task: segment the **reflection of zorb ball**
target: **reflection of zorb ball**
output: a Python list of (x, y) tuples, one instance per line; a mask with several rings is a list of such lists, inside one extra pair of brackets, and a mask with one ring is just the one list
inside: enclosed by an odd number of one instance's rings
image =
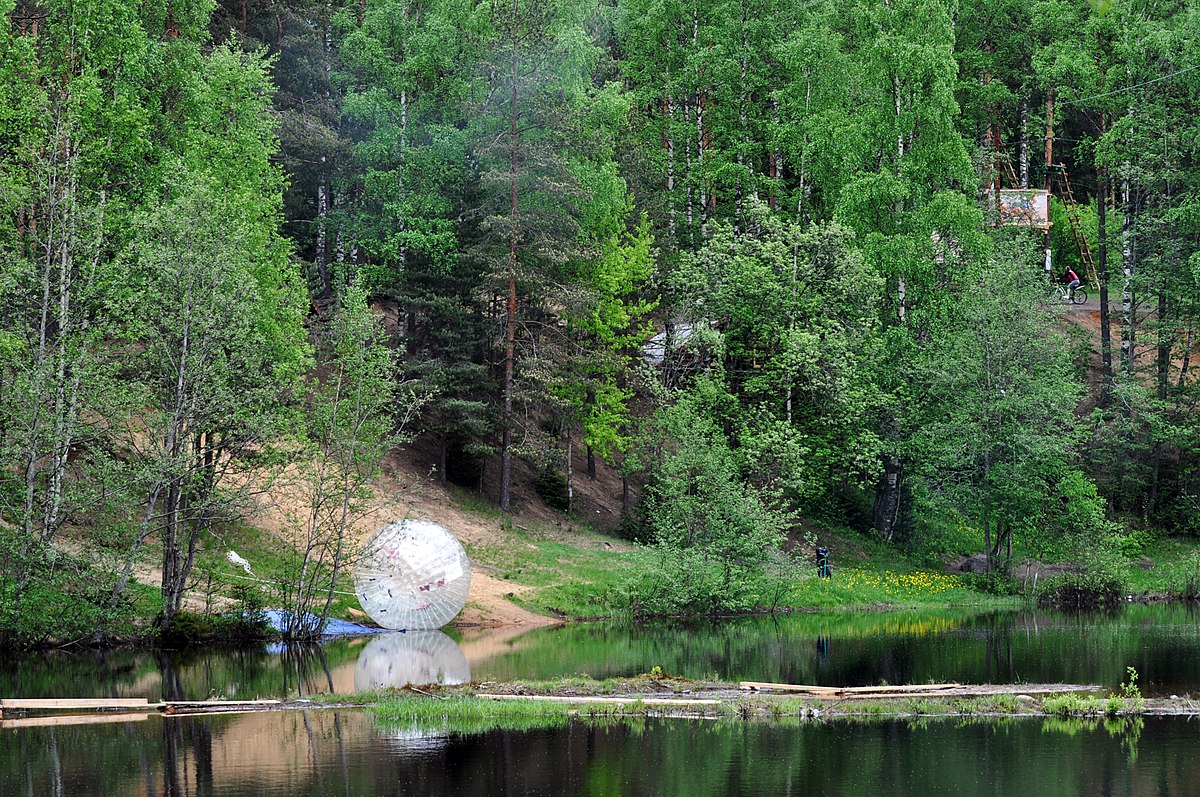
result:
[(425, 630), (396, 634), (378, 635), (363, 648), (356, 665), (354, 679), (356, 691), (371, 691), (386, 688), (400, 688), (410, 684), (415, 685), (433, 684), (454, 685), (470, 682), (470, 666), (462, 650), (453, 640), (441, 631)]
[(356, 592), (363, 610), (379, 625), (392, 629), (437, 629), (452, 620), (465, 605), (470, 586), (470, 565), (463, 547), (447, 529), (430, 521), (412, 519), (386, 525), (367, 542), (362, 558), (356, 568)]

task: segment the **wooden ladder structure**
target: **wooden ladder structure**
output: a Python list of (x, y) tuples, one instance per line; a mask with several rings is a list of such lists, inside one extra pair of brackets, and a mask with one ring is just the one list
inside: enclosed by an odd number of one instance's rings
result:
[(1094, 289), (1099, 289), (1099, 282), (1095, 262), (1090, 245), (1083, 231), (1081, 215), (1064, 164), (1055, 164), (1055, 176), (1061, 192), (1060, 196), (1066, 209), (1068, 218), (1086, 274), (1086, 279)]

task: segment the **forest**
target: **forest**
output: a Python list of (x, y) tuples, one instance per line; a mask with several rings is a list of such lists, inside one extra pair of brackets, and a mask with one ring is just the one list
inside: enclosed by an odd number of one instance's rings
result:
[[(1153, 533), (1200, 534), (1195, 346), (1200, 310), (1200, 120), (1200, 4), (1143, 0), (607, 0), (594, 4), (547, 0), (0, 0), (0, 488), (0, 637), (9, 642), (118, 628), (134, 609), (134, 563), (153, 549), (162, 573), (160, 629), (173, 625), (206, 537), (233, 538), (253, 493), (290, 490), (302, 539), (279, 601), (298, 612), (327, 609), (348, 554), (346, 538), (390, 449), (412, 442), (437, 451), (436, 475), (512, 513), (519, 489), (570, 513), (575, 484), (605, 467), (620, 475), (624, 534), (665, 553), (653, 611), (668, 614), (754, 609), (749, 583), (789, 538), (802, 550), (814, 525), (853, 527), (931, 559), (981, 551), (1000, 578), (1015, 556), (1074, 555), (1101, 581)], [(998, 223), (1000, 188), (1050, 189), (1050, 230)], [(1054, 292), (1064, 268), (1076, 270), (1098, 301), (1079, 312)], [(587, 473), (574, 473), (572, 451), (586, 452)], [(53, 614), (53, 632), (29, 625)]]

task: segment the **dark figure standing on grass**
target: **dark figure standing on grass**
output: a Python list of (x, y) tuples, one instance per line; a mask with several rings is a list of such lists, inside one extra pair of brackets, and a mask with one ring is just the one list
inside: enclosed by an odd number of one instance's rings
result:
[(830, 549), (823, 546), (818, 546), (816, 550), (818, 574), (819, 578), (830, 578), (831, 574), (831, 567), (829, 563), (829, 559)]
[(1072, 300), (1074, 296), (1074, 290), (1080, 286), (1081, 282), (1078, 276), (1070, 267), (1066, 267), (1063, 277), (1063, 281), (1067, 283), (1067, 295), (1068, 301)]

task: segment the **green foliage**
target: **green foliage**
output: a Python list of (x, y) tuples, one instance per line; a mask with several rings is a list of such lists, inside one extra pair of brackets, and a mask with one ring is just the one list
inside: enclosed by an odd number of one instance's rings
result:
[(1073, 718), (1096, 717), (1106, 713), (1108, 706), (1107, 701), (1096, 697), (1084, 696), (1074, 693), (1049, 696), (1042, 701), (1042, 708), (1048, 714), (1064, 718)]
[(547, 467), (540, 470), (534, 480), (533, 485), (534, 490), (543, 503), (552, 508), (562, 511), (568, 511), (568, 499), (566, 477), (556, 469)]
[(788, 517), (776, 507), (771, 494), (744, 481), (739, 470), (739, 461), (722, 427), (725, 414), (736, 406), (718, 382), (704, 378), (671, 405), (659, 410), (643, 437), (644, 456), (656, 458), (652, 483), (648, 485), (643, 510), (650, 540), (657, 550), (656, 572), (634, 585), (641, 597), (636, 608), (650, 614), (683, 612), (709, 614), (748, 610), (755, 596), (753, 585), (770, 550), (779, 546)]
[(175, 615), (169, 628), (158, 635), (158, 643), (165, 647), (180, 647), (201, 644), (233, 644), (260, 641), (269, 637), (272, 633), (261, 611), (248, 608), (244, 614), (206, 615), (182, 610)]
[(110, 607), (111, 576), (98, 561), (52, 549), (36, 552), (21, 552), (19, 537), (0, 526), (0, 549), (7, 572), (14, 572), (17, 560), (24, 562), (19, 572), (25, 572), (26, 583), (22, 584), (7, 576), (0, 578), (0, 645), (7, 647), (26, 647), (87, 640), (105, 629), (116, 635), (131, 633), (133, 627), (131, 621), (135, 608), (128, 600)]
[(1200, 598), (1200, 555), (1193, 553), (1175, 565), (1170, 576), (1171, 583), (1169, 589), (1172, 594), (1181, 599), (1191, 601)]
[(1081, 607), (1118, 602), (1124, 597), (1128, 580), (1128, 562), (1110, 538), (1097, 544), (1089, 542), (1086, 550), (1079, 551), (1080, 557), (1079, 570), (1046, 579), (1039, 586), (1038, 600), (1043, 603), (1066, 606)]
[[(915, 397), (913, 419), (921, 428), (913, 435), (910, 452), (928, 500), (954, 508), (972, 525), (994, 534), (995, 548), (1015, 534), (1033, 538), (1048, 523), (1071, 521), (1078, 502), (1067, 499), (1066, 517), (1055, 517), (1060, 502), (1053, 497), (1064, 489), (1087, 490), (1087, 480), (1071, 468), (1072, 413), (1080, 391), (1067, 367), (1067, 342), (1054, 328), (1054, 319), (1038, 302), (1042, 290), (1030, 265), (1008, 253), (994, 257), (971, 284), (963, 284), (959, 300), (914, 363), (914, 382), (920, 385)], [(1099, 517), (1075, 523), (1099, 522)]]
[(1127, 714), (1141, 714), (1145, 708), (1145, 700), (1137, 684), (1138, 678), (1138, 671), (1130, 665), (1126, 670), (1126, 678), (1122, 683), (1119, 698), (1123, 712)]

